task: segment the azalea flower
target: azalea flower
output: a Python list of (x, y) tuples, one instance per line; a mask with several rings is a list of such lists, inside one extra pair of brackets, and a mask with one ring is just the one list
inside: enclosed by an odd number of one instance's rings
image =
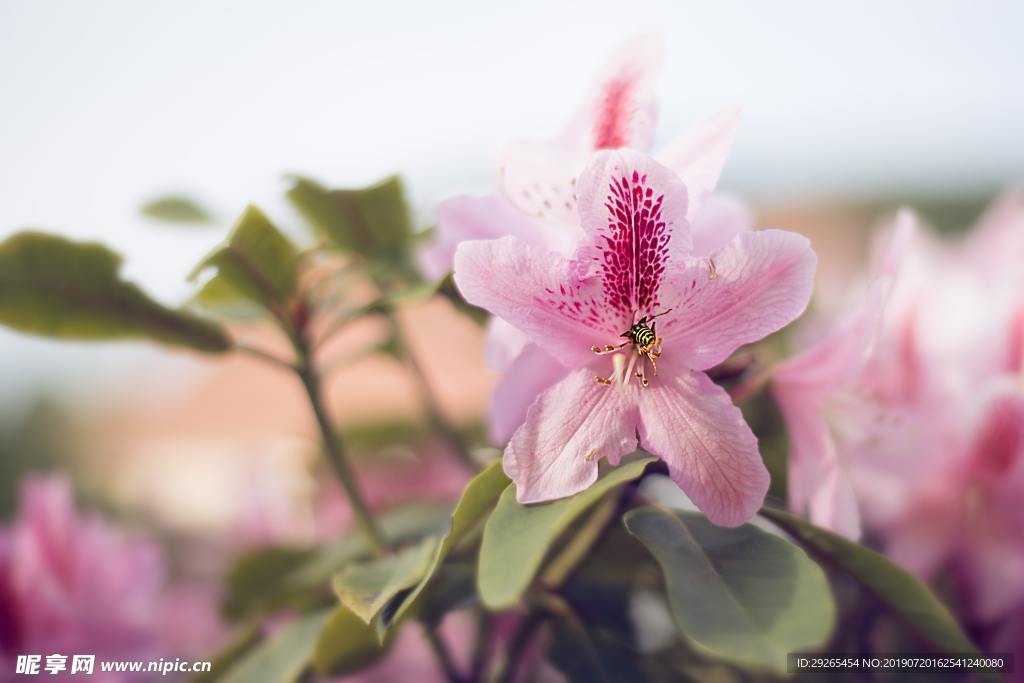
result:
[[(791, 435), (790, 502), (796, 511), (808, 514), (814, 522), (856, 539), (865, 527), (882, 540), (887, 555), (924, 579), (949, 568), (967, 619), (993, 633), (1005, 634), (1020, 626), (1024, 608), (1024, 433), (1024, 277), (1018, 265), (1024, 261), (1024, 193), (1017, 191), (1002, 197), (965, 239), (947, 242), (926, 233), (911, 214), (904, 212), (864, 302), (820, 341), (778, 367), (773, 388)], [(1006, 651), (996, 636), (991, 651)]]
[[(580, 172), (598, 150), (625, 147), (649, 152), (657, 116), (653, 88), (661, 59), (660, 41), (646, 35), (623, 46), (606, 65), (562, 134), (554, 141), (513, 143), (503, 151), (498, 167), (500, 194), (484, 196), (459, 196), (440, 203), (434, 241), (420, 253), (421, 268), (428, 277), (438, 279), (451, 270), (456, 246), (465, 240), (494, 239), (509, 235), (570, 257), (585, 236), (578, 219), (576, 185)], [(736, 199), (712, 194), (736, 134), (739, 118), (738, 111), (725, 109), (670, 144), (657, 158), (681, 176), (688, 190), (687, 215), (695, 256), (709, 256), (741, 231), (753, 228), (753, 218), (746, 207)], [(492, 318), (488, 326), (487, 350), (489, 366), (504, 375), (494, 394), (489, 415), (489, 432), (493, 443), (505, 444), (525, 419), (527, 410), (538, 394), (561, 378), (563, 367), (550, 355), (531, 343), (526, 335), (500, 318)]]
[(650, 157), (630, 150), (600, 151), (578, 179), (578, 221), (586, 235), (571, 258), (513, 237), (461, 243), (455, 255), (455, 281), (466, 300), (507, 321), (559, 364), (561, 378), (538, 395), (504, 453), (504, 469), (517, 485), (517, 498), (522, 504), (550, 500), (583, 491), (597, 479), (599, 459), (606, 458), (614, 465), (639, 445), (666, 461), (672, 478), (714, 523), (735, 526), (749, 518), (761, 504), (769, 482), (755, 438), (727, 394), (702, 372), (726, 359), (739, 346), (758, 340), (788, 324), (802, 312), (810, 296), (816, 259), (805, 237), (777, 230), (740, 232), (707, 259), (694, 255), (694, 236), (688, 220), (688, 190), (679, 175)]
[[(126, 537), (99, 517), (77, 514), (68, 480), (60, 478), (29, 478), (22, 483), (20, 508), (13, 526), (0, 532), (0, 666), (12, 672), (17, 654), (95, 654), (98, 659), (151, 659), (199, 654), (182, 648), (187, 645), (208, 649), (218, 627), (210, 600), (201, 605), (181, 586), (169, 593), (160, 547), (151, 541)], [(101, 673), (97, 664), (94, 676), (99, 680), (115, 681), (126, 680), (127, 674)]]

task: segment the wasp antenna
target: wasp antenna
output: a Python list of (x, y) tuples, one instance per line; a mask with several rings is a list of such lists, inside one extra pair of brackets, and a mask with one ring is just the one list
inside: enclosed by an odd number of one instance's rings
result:
[(653, 320), (660, 317), (672, 312), (673, 308), (669, 308), (651, 317), (650, 320)]

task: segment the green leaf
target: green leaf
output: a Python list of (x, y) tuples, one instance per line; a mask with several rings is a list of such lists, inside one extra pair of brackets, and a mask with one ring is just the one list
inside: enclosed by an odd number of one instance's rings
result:
[(770, 520), (824, 561), (849, 575), (873, 594), (898, 618), (929, 643), (943, 652), (978, 655), (978, 650), (964, 632), (948, 609), (924, 583), (895, 564), (881, 554), (783, 511), (764, 507), (760, 513)]
[(272, 547), (245, 553), (237, 559), (227, 576), (225, 593), (222, 599), (221, 610), (226, 617), (233, 620), (240, 620), (249, 616), (255, 616), (281, 608), (302, 606), (304, 586), (296, 592), (282, 590), (280, 584), (290, 573), (300, 569), (310, 561), (316, 551), (306, 548)]
[(200, 672), (191, 678), (192, 683), (212, 683), (221, 679), (222, 675), (227, 672), (237, 664), (256, 647), (262, 642), (258, 627), (254, 626), (249, 626), (236, 635), (229, 643), (211, 657), (211, 669), (207, 672)]
[(309, 664), (320, 633), (328, 619), (330, 610), (323, 610), (299, 618), (280, 629), (277, 633), (254, 648), (220, 679), (224, 683), (292, 683), (298, 681)]
[(210, 279), (193, 295), (188, 304), (218, 318), (224, 318), (239, 321), (252, 321), (260, 319), (266, 314), (262, 306), (246, 298), (233, 286), (225, 279), (219, 276), (215, 276)]
[(208, 224), (212, 222), (213, 218), (212, 214), (191, 198), (178, 195), (169, 195), (148, 201), (140, 209), (145, 216), (165, 222), (188, 224)]
[(210, 352), (224, 352), (230, 347), (229, 339), (219, 326), (190, 314), (168, 308), (151, 299), (135, 285), (119, 278), (121, 257), (101, 244), (71, 241), (61, 237), (34, 232), (21, 232), (0, 243), (0, 323), (20, 331), (61, 338), (87, 340), (138, 338)]
[(716, 527), (700, 514), (650, 506), (632, 510), (624, 516), (625, 527), (649, 549), (663, 569), (671, 611), (680, 632), (707, 653), (742, 664), (783, 673), (787, 668), (787, 654), (826, 643), (834, 622), (835, 606), (824, 571), (800, 547), (749, 524), (733, 529)]
[(580, 625), (557, 621), (553, 629), (553, 641), (549, 656), (550, 661), (573, 683), (588, 683), (597, 682), (612, 683), (623, 681), (634, 683), (643, 683), (649, 680), (638, 664), (638, 653), (605, 632), (584, 628)]
[(412, 232), (412, 224), (401, 181), (396, 175), (368, 187), (354, 190), (328, 189), (311, 180), (299, 177), (287, 194), (289, 199), (314, 227), (329, 239), (336, 247), (358, 253), (372, 260), (383, 260), (398, 263), (405, 261)]
[(208, 267), (216, 267), (219, 281), (214, 290), (222, 301), (228, 288), (233, 290), (239, 297), (259, 304), (272, 311), (279, 310), (295, 291), (297, 283), (297, 248), (269, 220), (259, 209), (249, 206), (239, 219), (225, 245), (215, 250), (202, 261), (192, 274), (192, 279)]
[[(274, 547), (261, 549), (242, 555), (229, 573), (222, 608), (226, 617), (233, 620), (257, 617), (284, 608), (303, 610), (330, 600), (330, 579), (348, 563), (370, 556), (370, 544), (360, 532), (354, 532), (328, 545), (317, 547)], [(450, 509), (445, 506), (417, 504), (399, 507), (380, 516), (378, 520), (385, 535), (393, 544), (405, 543), (440, 534), (447, 522)]]
[(375, 629), (343, 605), (339, 605), (331, 613), (316, 642), (312, 658), (313, 669), (319, 676), (341, 676), (355, 672), (375, 662), (385, 654), (390, 643), (381, 644), (378, 640)]
[(406, 548), (385, 557), (365, 562), (349, 565), (333, 579), (333, 587), (341, 603), (369, 624), (391, 599), (401, 592), (413, 588), (426, 573), (439, 543), (437, 537), (429, 537), (422, 540), (418, 545)]
[(545, 504), (524, 506), (515, 501), (515, 485), (509, 485), (502, 494), (484, 529), (477, 578), (479, 593), (484, 604), (494, 610), (511, 607), (519, 600), (536, 574), (551, 545), (572, 522), (613, 489), (641, 476), (646, 466), (656, 459), (647, 457), (624, 464), (608, 473), (585, 491), (571, 497)]
[(509, 479), (503, 472), (500, 461), (495, 461), (472, 479), (464, 489), (456, 506), (452, 512), (450, 530), (441, 540), (430, 566), (420, 581), (402, 600), (399, 605), (392, 605), (387, 616), (381, 620), (380, 627), (385, 630), (395, 623), (399, 623), (407, 613), (414, 612), (419, 605), (420, 597), (433, 579), (451, 550), (472, 532), (495, 504), (502, 492), (509, 484)]

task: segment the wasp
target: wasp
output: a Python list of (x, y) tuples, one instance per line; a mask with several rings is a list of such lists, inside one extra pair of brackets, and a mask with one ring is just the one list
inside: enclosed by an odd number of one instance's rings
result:
[[(656, 319), (669, 313), (673, 309), (669, 309), (652, 316), (644, 316), (637, 320), (624, 332), (620, 336), (627, 340), (617, 345), (595, 345), (590, 348), (597, 356), (615, 352), (631, 344), (636, 353), (632, 355), (624, 376), (624, 384), (628, 382), (631, 376), (637, 377), (645, 388), (650, 384), (645, 372), (645, 360), (650, 362), (652, 369), (652, 377), (657, 375), (657, 360), (662, 354), (662, 340), (656, 333)], [(613, 383), (615, 377), (608, 377), (596, 376), (594, 380), (601, 384), (609, 385)], [(635, 369), (637, 358), (641, 359), (639, 367)]]

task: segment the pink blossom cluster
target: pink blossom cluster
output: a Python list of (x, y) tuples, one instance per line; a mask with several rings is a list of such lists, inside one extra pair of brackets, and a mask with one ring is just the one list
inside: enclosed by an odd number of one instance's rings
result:
[(712, 196), (734, 136), (738, 118), (734, 112), (720, 113), (655, 156), (648, 155), (655, 116), (651, 87), (659, 56), (647, 39), (629, 45), (614, 58), (565, 132), (553, 142), (512, 144), (500, 162), (500, 195), (455, 198), (441, 206), (436, 242), (424, 262), (435, 275), (454, 264), (454, 279), (466, 300), (493, 313), (489, 354), (495, 367), (504, 372), (491, 408), (491, 435), (498, 443), (508, 442), (503, 462), (523, 504), (577, 494), (595, 481), (602, 458), (614, 465), (639, 446), (665, 460), (671, 477), (716, 524), (735, 526), (749, 519), (761, 505), (769, 482), (754, 436), (726, 392), (704, 374), (742, 345), (760, 340), (800, 316), (810, 296), (816, 259), (806, 238), (780, 230), (751, 230), (749, 213), (738, 203)]
[[(6, 675), (13, 675), (17, 655), (92, 655), (101, 660), (140, 660), (196, 656), (206, 653), (219, 631), (212, 594), (169, 582), (161, 548), (155, 541), (127, 536), (97, 514), (83, 514), (76, 510), (69, 481), (59, 477), (31, 477), (23, 480), (18, 515), (10, 527), (0, 530), (0, 666)], [(125, 680), (130, 674), (102, 673), (96, 663), (92, 679), (112, 681)]]
[(993, 637), (1006, 652), (1024, 641), (1024, 406), (1024, 195), (1017, 191), (1001, 198), (965, 238), (948, 242), (927, 231), (913, 214), (903, 211), (889, 230), (870, 285), (861, 297), (838, 314), (829, 333), (777, 368), (774, 391), (787, 423), (791, 441), (789, 489), (791, 505), (817, 523), (855, 539), (867, 534), (880, 538), (889, 556), (925, 578), (944, 570), (951, 572), (970, 620), (995, 629)]

